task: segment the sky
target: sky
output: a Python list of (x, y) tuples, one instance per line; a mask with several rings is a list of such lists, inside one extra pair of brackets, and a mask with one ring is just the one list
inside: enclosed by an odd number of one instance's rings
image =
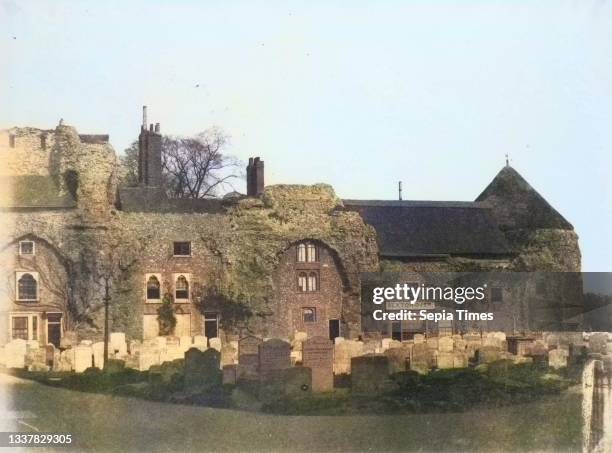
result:
[[(142, 105), (148, 105), (150, 122), (160, 122), (163, 134), (192, 135), (216, 125), (231, 137), (227, 153), (245, 161), (259, 155), (266, 163), (266, 184), (329, 182), (341, 198), (396, 199), (398, 181), (402, 179), (404, 199), (474, 200), (504, 165), (506, 152), (513, 167), (573, 224), (580, 237), (584, 271), (612, 271), (612, 2), (603, 0), (549, 1), (314, 1), (172, 1), (0, 0), (0, 128), (18, 126), (54, 128), (61, 117), (81, 133), (107, 133), (118, 154), (138, 136)], [(240, 179), (235, 188), (244, 193), (246, 183)]]

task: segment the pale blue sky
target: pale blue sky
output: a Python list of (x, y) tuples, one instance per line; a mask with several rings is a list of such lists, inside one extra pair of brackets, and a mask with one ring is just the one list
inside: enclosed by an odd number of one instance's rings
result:
[[(395, 198), (397, 180), (404, 180), (404, 198), (473, 200), (503, 166), (505, 152), (510, 154), (513, 166), (576, 227), (582, 243), (584, 271), (612, 271), (612, 6), (609, 1), (369, 1), (242, 2), (236, 1), (0, 1), (0, 55), (2, 59), (0, 127), (16, 126), (55, 127), (60, 117), (83, 133), (109, 133), (114, 147), (119, 153), (137, 136), (143, 103), (149, 105), (149, 121), (161, 123), (163, 133), (191, 134), (216, 124), (232, 136), (230, 152), (243, 160), (258, 154), (265, 160), (267, 184), (328, 182), (345, 198)], [(244, 181), (236, 186), (244, 192)]]

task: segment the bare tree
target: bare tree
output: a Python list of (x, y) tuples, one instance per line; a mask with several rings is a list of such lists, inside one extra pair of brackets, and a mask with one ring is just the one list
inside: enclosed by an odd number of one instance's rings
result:
[[(233, 188), (231, 181), (238, 176), (237, 171), (240, 163), (234, 158), (223, 153), (229, 142), (229, 138), (221, 129), (213, 127), (192, 137), (184, 137), (164, 136), (162, 142), (162, 170), (165, 188), (169, 198), (204, 198), (216, 195), (221, 191)], [(138, 145), (135, 141), (125, 151), (121, 159), (122, 170), (121, 175), (122, 185), (135, 185), (137, 181), (138, 155)]]

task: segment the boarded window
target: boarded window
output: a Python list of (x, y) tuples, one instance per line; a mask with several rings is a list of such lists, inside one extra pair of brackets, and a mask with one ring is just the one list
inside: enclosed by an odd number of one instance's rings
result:
[(22, 255), (34, 255), (34, 242), (32, 241), (20, 241), (19, 244), (19, 254)]

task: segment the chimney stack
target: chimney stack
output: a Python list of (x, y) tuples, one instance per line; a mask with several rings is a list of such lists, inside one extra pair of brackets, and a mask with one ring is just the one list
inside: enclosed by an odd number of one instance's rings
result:
[(400, 201), (402, 201), (402, 181), (398, 181), (399, 200)]
[(247, 175), (247, 196), (252, 197), (257, 197), (263, 194), (264, 188), (264, 161), (260, 160), (260, 157), (250, 157), (249, 160), (246, 171)]
[(160, 125), (151, 123), (147, 130), (147, 107), (143, 105), (143, 123), (141, 127), (138, 144), (139, 144), (138, 163), (138, 179), (140, 185), (152, 187), (161, 187), (162, 180), (161, 159), (161, 144)]

